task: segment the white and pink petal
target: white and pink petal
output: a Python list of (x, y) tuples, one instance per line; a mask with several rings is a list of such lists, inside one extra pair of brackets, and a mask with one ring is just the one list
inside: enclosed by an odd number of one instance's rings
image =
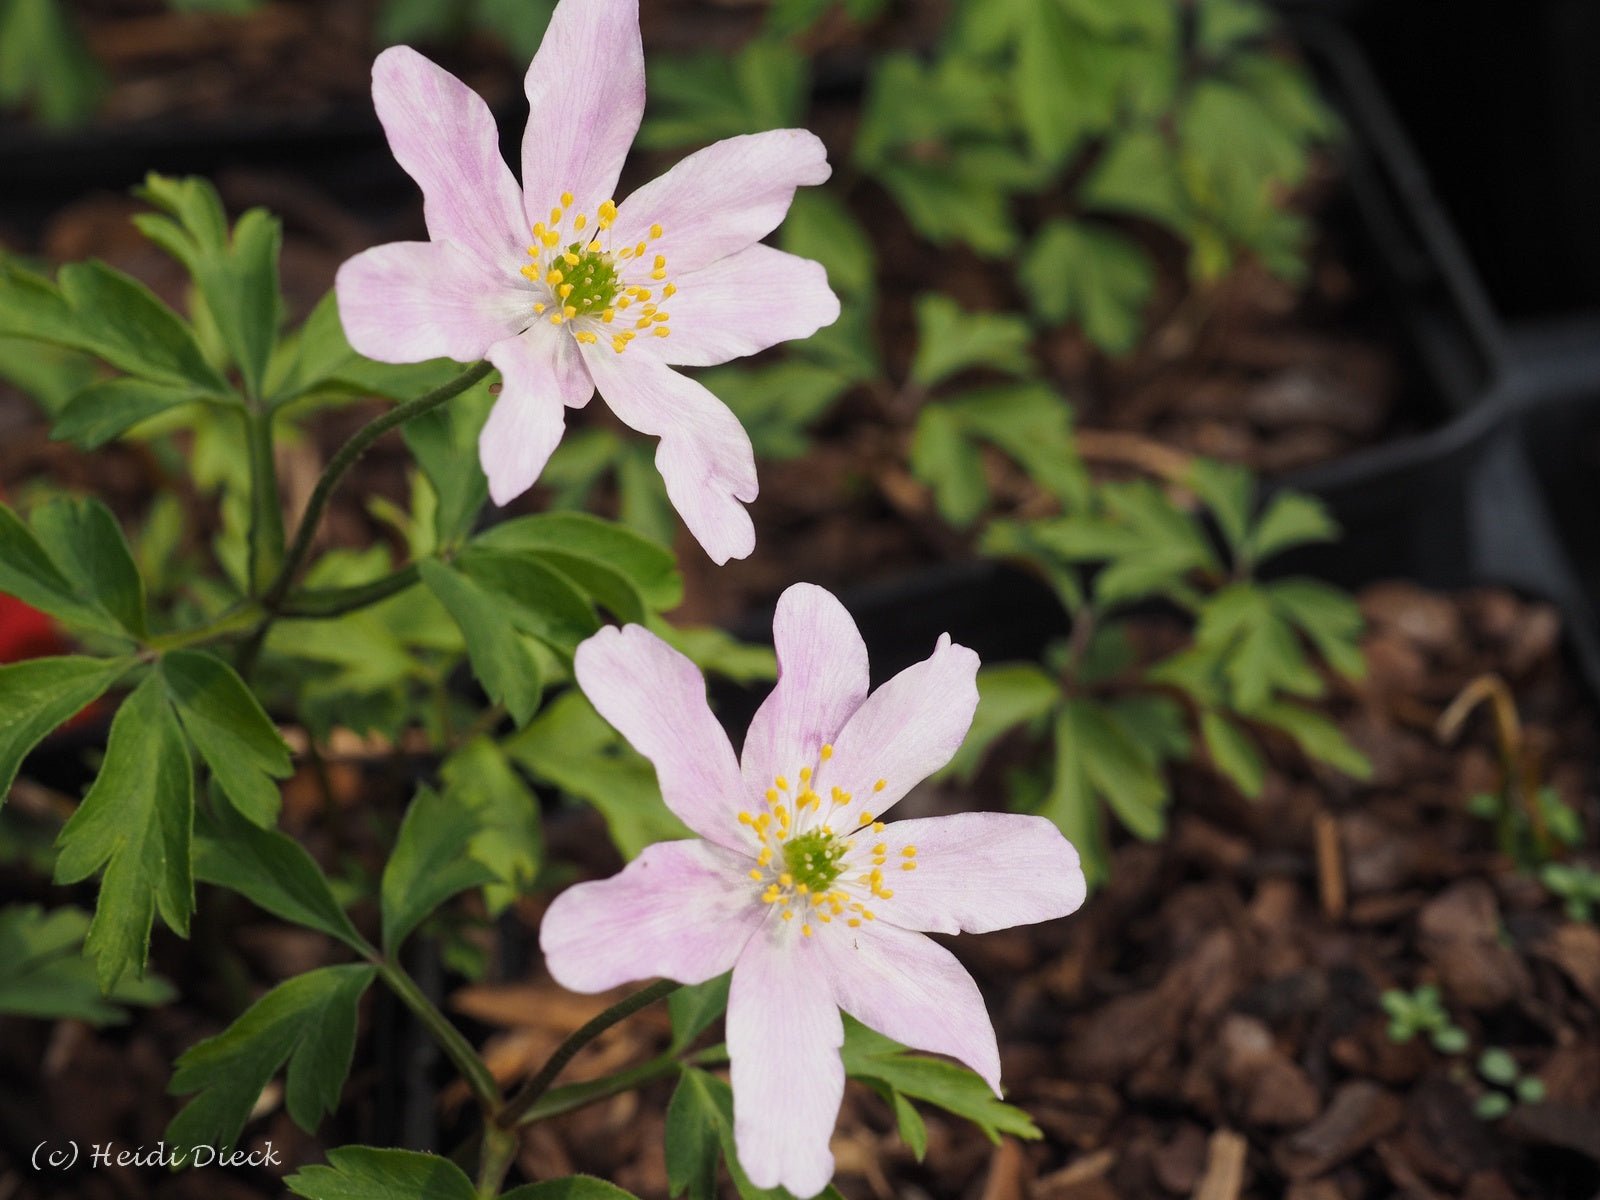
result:
[(613, 199), (620, 171), (641, 122), (645, 101), (645, 72), (637, 0), (568, 0), (557, 5), (524, 82), (531, 113), (522, 144), (522, 174), (527, 224), (549, 222), (552, 208), (561, 207), (562, 193), (571, 193), (574, 201), (564, 219), (567, 229), (576, 213), (588, 214), (591, 230), (600, 202)]
[(758, 243), (688, 274), (672, 278), (677, 294), (659, 304), (670, 316), (671, 337), (641, 339), (630, 350), (643, 349), (672, 365), (711, 366), (756, 353), (783, 342), (805, 338), (838, 319), (840, 306), (821, 264)]
[(577, 647), (574, 670), (580, 687), (599, 713), (655, 767), (665, 803), (690, 829), (724, 848), (742, 851), (747, 847), (736, 816), (745, 807), (738, 765), (728, 738), (709, 707), (703, 675), (688, 658), (640, 625), (603, 629)]
[(673, 505), (709, 557), (718, 564), (750, 555), (755, 545), (754, 525), (743, 504), (755, 499), (758, 488), (753, 447), (737, 417), (704, 386), (634, 348), (618, 355), (608, 344), (584, 346), (584, 357), (597, 389), (618, 418), (633, 429), (660, 438), (655, 460)]
[[(666, 173), (632, 193), (620, 207), (613, 231), (614, 245), (625, 246), (649, 240), (647, 259), (633, 269), (628, 282), (650, 287), (649, 270), (657, 254), (664, 256), (669, 279), (687, 274), (754, 245), (783, 222), (798, 187), (823, 183), (831, 173), (823, 143), (808, 131), (789, 129), (737, 136), (716, 143), (681, 160)], [(650, 239), (652, 226), (661, 225), (663, 237)]]
[(413, 363), (443, 356), (467, 363), (482, 359), (491, 346), (521, 332), (532, 320), (532, 295), (513, 271), (502, 277), (487, 271), (480, 260), (456, 242), (393, 242), (363, 251), (341, 265), (336, 277), (336, 297), (344, 332), (354, 350), (381, 363)]
[(577, 884), (560, 894), (549, 908), (540, 926), (540, 942), (550, 974), (564, 987), (583, 994), (605, 991), (623, 984), (660, 977), (691, 985), (704, 982), (731, 969), (769, 912), (757, 898), (744, 874), (747, 860), (702, 840), (663, 842), (648, 847), (620, 873), (608, 879)]
[(892, 900), (881, 905), (881, 919), (907, 929), (939, 933), (982, 933), (1064, 917), (1079, 908), (1086, 897), (1086, 883), (1077, 852), (1054, 824), (1044, 817), (1007, 813), (970, 812), (938, 817), (890, 822), (875, 840), (886, 847), (885, 884), (895, 893)]
[(502, 375), (502, 390), (479, 437), (480, 462), (488, 479), (491, 497), (498, 506), (506, 504), (533, 486), (564, 433), (564, 408), (586, 405), (594, 388), (575, 343), (564, 332), (546, 322), (537, 321), (521, 335), (494, 344), (486, 355)]
[(950, 952), (922, 934), (885, 923), (899, 897), (879, 903), (880, 918), (853, 928), (833, 922), (806, 941), (815, 945), (825, 966), (827, 983), (838, 1006), (865, 1025), (911, 1048), (952, 1057), (974, 1070), (998, 1095), (1000, 1091), (1000, 1059), (993, 1026), (976, 983)]
[(819, 777), (830, 793), (835, 786), (852, 796), (852, 811), (868, 811), (879, 817), (916, 785), (950, 761), (969, 730), (978, 700), (975, 678), (980, 661), (971, 649), (952, 643), (947, 633), (941, 636), (931, 657), (898, 673), (869, 696), (845, 726), (834, 743), (834, 756)]
[(759, 1188), (783, 1187), (802, 1199), (825, 1189), (835, 1168), (829, 1144), (843, 1095), (842, 1021), (826, 983), (815, 939), (801, 939), (790, 924), (773, 918), (749, 941), (733, 971), (726, 1024), (734, 1102), (735, 1143), (740, 1164), (752, 1183)]
[(778, 665), (778, 681), (751, 721), (742, 750), (741, 768), (746, 788), (755, 796), (772, 786), (776, 775), (796, 776), (801, 767), (817, 767), (822, 746), (831, 742), (867, 696), (869, 685), (868, 651), (850, 614), (830, 591), (804, 582), (790, 587), (779, 598), (772, 626)]
[(374, 105), (396, 160), (423, 191), (425, 220), (432, 240), (453, 242), (471, 252), (486, 268), (501, 268), (512, 278), (524, 260), (529, 228), (524, 220), (521, 189), (500, 154), (498, 132), (488, 106), (466, 84), (409, 47), (396, 46), (379, 53), (372, 68)]

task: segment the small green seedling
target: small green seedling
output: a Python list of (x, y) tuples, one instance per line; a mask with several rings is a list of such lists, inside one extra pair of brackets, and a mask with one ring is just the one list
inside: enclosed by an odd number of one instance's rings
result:
[(1408, 1043), (1420, 1034), (1426, 1034), (1436, 1050), (1446, 1054), (1461, 1054), (1468, 1048), (1468, 1034), (1453, 1022), (1443, 1004), (1438, 988), (1430, 984), (1420, 986), (1410, 993), (1400, 989), (1390, 989), (1381, 994), (1380, 1003), (1390, 1020), (1387, 1032), (1390, 1039), (1397, 1044)]
[(1552, 863), (1546, 865), (1540, 873), (1540, 879), (1545, 888), (1565, 901), (1565, 910), (1570, 919), (1577, 922), (1594, 923), (1596, 906), (1600, 904), (1600, 873), (1586, 866)]
[(1523, 1075), (1518, 1064), (1509, 1051), (1491, 1046), (1483, 1051), (1477, 1062), (1477, 1075), (1492, 1088), (1480, 1096), (1474, 1107), (1475, 1114), (1482, 1120), (1494, 1120), (1507, 1115), (1516, 1103), (1537, 1104), (1545, 1098), (1544, 1084), (1536, 1077)]

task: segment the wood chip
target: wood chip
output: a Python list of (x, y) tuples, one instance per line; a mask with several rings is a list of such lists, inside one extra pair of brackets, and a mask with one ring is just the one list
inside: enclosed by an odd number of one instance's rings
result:
[(1194, 1194), (1195, 1200), (1237, 1200), (1244, 1185), (1248, 1144), (1244, 1137), (1228, 1129), (1217, 1129), (1210, 1139), (1206, 1169)]

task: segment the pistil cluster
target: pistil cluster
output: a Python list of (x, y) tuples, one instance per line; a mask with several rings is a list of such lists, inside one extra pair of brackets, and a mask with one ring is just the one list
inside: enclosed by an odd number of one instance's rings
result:
[[(820, 747), (818, 768), (800, 767), (797, 787), (784, 775), (776, 776), (764, 794), (762, 812), (741, 812), (737, 820), (753, 832), (761, 846), (749, 878), (765, 885), (760, 897), (763, 903), (776, 907), (785, 923), (801, 915), (801, 936), (814, 936), (813, 921), (826, 926), (837, 919), (852, 928), (877, 918), (868, 902), (893, 900), (894, 891), (886, 885), (884, 872), (889, 866), (887, 845), (881, 840), (867, 849), (865, 835), (883, 832), (885, 825), (866, 809), (850, 815), (854, 796), (835, 785), (824, 799), (816, 779), (834, 753), (831, 744)], [(901, 851), (900, 870), (916, 870), (916, 847), (908, 846)], [(881, 778), (872, 786), (875, 794), (888, 785)]]
[[(646, 238), (632, 245), (611, 247), (609, 233), (616, 219), (617, 207), (613, 200), (602, 201), (592, 218), (585, 212), (570, 213), (575, 197), (569, 191), (560, 195), (561, 205), (552, 209), (548, 221), (532, 225), (533, 242), (526, 249), (531, 262), (521, 268), (521, 274), (548, 292), (532, 306), (536, 315), (548, 313), (551, 324), (572, 326), (573, 336), (582, 344), (597, 344), (603, 336), (619, 355), (642, 332), (660, 338), (670, 337), (670, 314), (660, 306), (677, 292), (674, 284), (667, 281), (667, 259), (662, 253), (651, 254), (650, 244), (664, 236), (661, 224), (652, 224)], [(624, 276), (640, 278), (640, 268), (653, 286), (625, 283)], [(570, 231), (563, 232), (562, 225), (571, 216)]]

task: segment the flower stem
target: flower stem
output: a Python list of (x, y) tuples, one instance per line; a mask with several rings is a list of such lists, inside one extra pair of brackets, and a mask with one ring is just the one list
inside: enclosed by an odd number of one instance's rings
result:
[(503, 1129), (508, 1129), (522, 1122), (524, 1115), (531, 1111), (563, 1069), (580, 1050), (600, 1034), (614, 1025), (678, 989), (682, 985), (672, 980), (661, 980), (626, 998), (589, 1021), (566, 1039), (529, 1083), (500, 1109), (494, 1123)]
[(477, 1186), (478, 1196), (486, 1200), (499, 1196), (506, 1174), (516, 1153), (520, 1140), (514, 1131), (501, 1128), (491, 1122), (486, 1126), (479, 1152), (480, 1163)]
[(501, 1110), (502, 1101), (498, 1086), (483, 1061), (463, 1035), (418, 987), (406, 971), (388, 959), (378, 955), (371, 959), (385, 983), (425, 1026), (460, 1073), (485, 1113), (492, 1115)]
[(612, 1096), (636, 1089), (672, 1075), (684, 1066), (715, 1066), (728, 1062), (726, 1045), (716, 1045), (684, 1057), (666, 1054), (602, 1079), (550, 1089), (536, 1102), (517, 1117), (518, 1124), (529, 1124), (571, 1112)]
[(250, 511), (248, 531), (248, 573), (252, 593), (258, 592), (280, 569), (284, 556), (285, 534), (273, 449), (272, 413), (269, 409), (245, 413), (250, 479)]
[(386, 433), (446, 403), (486, 377), (494, 369), (489, 362), (479, 362), (434, 390), (397, 406), (356, 433), (334, 456), (317, 482), (283, 563), (262, 597), (262, 605), (271, 613), (276, 612), (310, 551), (313, 539), (333, 491), (344, 475), (369, 447)]

